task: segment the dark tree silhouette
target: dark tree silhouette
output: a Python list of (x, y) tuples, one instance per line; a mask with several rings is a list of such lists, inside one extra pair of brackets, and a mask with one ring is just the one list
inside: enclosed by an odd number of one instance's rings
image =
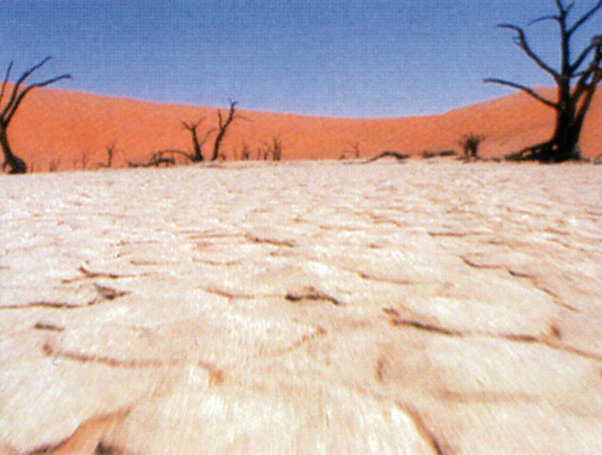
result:
[(515, 43), (535, 64), (553, 78), (557, 87), (557, 99), (548, 99), (526, 86), (502, 79), (485, 79), (485, 82), (501, 84), (521, 90), (540, 102), (556, 111), (555, 129), (552, 138), (542, 143), (532, 145), (507, 157), (516, 160), (535, 160), (543, 162), (560, 162), (580, 158), (579, 140), (585, 117), (602, 76), (602, 35), (594, 36), (588, 45), (573, 59), (571, 41), (577, 31), (602, 8), (602, 0), (598, 0), (596, 4), (571, 23), (568, 18), (575, 4), (572, 0), (568, 5), (562, 0), (555, 0), (557, 13), (534, 20), (529, 25), (545, 21), (555, 21), (559, 27), (560, 41), (560, 69), (555, 69), (538, 56), (529, 43), (524, 29), (513, 24), (500, 24), (500, 28), (509, 29), (515, 32)]
[(263, 158), (266, 162), (270, 157), (274, 161), (281, 161), (284, 147), (283, 143), (279, 136), (275, 135), (272, 139), (271, 143), (267, 142), (263, 142), (264, 146), (261, 150), (261, 154), (263, 155)]
[[(168, 149), (154, 152), (149, 161), (150, 165), (156, 165), (157, 163), (166, 165), (175, 164), (174, 157), (176, 155), (184, 156), (187, 160), (193, 163), (204, 162), (204, 157), (202, 151), (202, 147), (211, 134), (216, 130), (211, 128), (200, 141), (198, 137), (198, 128), (204, 119), (202, 118), (193, 123), (182, 121), (183, 128), (189, 131), (191, 135), (193, 149), (192, 153), (176, 149)], [(129, 163), (129, 165), (134, 166), (134, 163)]]
[(185, 154), (191, 162), (202, 162), (204, 159), (202, 152), (202, 146), (213, 130), (209, 130), (200, 142), (198, 138), (197, 129), (200, 125), (204, 119), (199, 119), (196, 123), (192, 123), (182, 122), (183, 127), (191, 133), (191, 137), (193, 145), (193, 154)]
[(241, 158), (242, 161), (247, 161), (250, 159), (251, 155), (251, 151), (249, 145), (246, 141), (243, 141), (242, 143)]
[(360, 143), (358, 142), (347, 141), (347, 145), (350, 147), (351, 151), (354, 155), (356, 159), (359, 159), (361, 154)]
[(485, 140), (485, 136), (472, 133), (464, 134), (459, 144), (463, 147), (464, 158), (467, 160), (474, 159), (478, 158), (478, 150), (481, 143)]
[(232, 122), (238, 118), (235, 111), (235, 108), (238, 103), (235, 101), (231, 101), (228, 115), (224, 121), (221, 110), (218, 110), (218, 124), (217, 135), (214, 143), (213, 154), (211, 160), (212, 161), (218, 160), (221, 143), (226, 134), (228, 128)]
[(9, 64), (0, 92), (0, 143), (4, 156), (4, 162), (1, 169), (5, 170), (9, 167), (8, 174), (22, 174), (27, 172), (27, 166), (25, 162), (12, 152), (8, 138), (7, 129), (17, 110), (28, 93), (36, 87), (43, 87), (54, 83), (63, 79), (71, 79), (70, 75), (66, 74), (43, 81), (24, 86), (24, 84), (29, 77), (49, 61), (52, 57), (48, 57), (25, 72), (24, 72), (11, 89), (6, 104), (2, 101), (7, 91), (13, 65), (13, 61)]

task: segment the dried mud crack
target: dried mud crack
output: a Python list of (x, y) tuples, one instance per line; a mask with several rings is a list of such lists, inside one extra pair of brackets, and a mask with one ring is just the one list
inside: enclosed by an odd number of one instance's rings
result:
[(344, 305), (339, 300), (313, 287), (306, 287), (302, 289), (297, 291), (290, 291), (285, 294), (285, 299), (292, 302), (298, 302), (307, 300), (312, 301), (324, 301), (329, 302), (336, 306)]
[(65, 350), (57, 348), (50, 342), (45, 342), (42, 347), (42, 351), (47, 357), (59, 358), (84, 363), (90, 362), (116, 368), (157, 368), (170, 365), (176, 365), (182, 363), (179, 361), (172, 360), (170, 361), (165, 361), (153, 359), (142, 359), (122, 360), (108, 356), (96, 355), (91, 355), (75, 351)]
[(36, 330), (41, 330), (57, 332), (61, 332), (65, 330), (65, 328), (54, 324), (42, 322), (38, 322), (32, 327)]
[(82, 273), (83, 276), (73, 278), (69, 279), (63, 279), (61, 283), (67, 284), (87, 279), (101, 278), (105, 278), (109, 279), (114, 280), (125, 278), (131, 278), (137, 275), (122, 275), (110, 273), (100, 272), (93, 272), (89, 270), (83, 266), (78, 267), (78, 271)]
[(389, 323), (394, 326), (408, 327), (419, 330), (433, 333), (438, 335), (467, 338), (470, 337), (483, 337), (504, 340), (515, 343), (536, 344), (544, 345), (551, 349), (557, 350), (599, 362), (602, 362), (602, 355), (584, 350), (565, 344), (561, 343), (561, 332), (557, 325), (551, 325), (549, 335), (537, 336), (530, 334), (509, 334), (490, 332), (479, 330), (455, 330), (433, 324), (423, 322), (416, 320), (401, 318), (397, 310), (385, 307), (382, 311), (390, 316)]

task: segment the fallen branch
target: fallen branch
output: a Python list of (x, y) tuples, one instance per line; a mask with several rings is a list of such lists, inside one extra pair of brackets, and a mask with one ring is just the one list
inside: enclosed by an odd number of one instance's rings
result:
[[(149, 167), (159, 167), (164, 164), (166, 168), (167, 167), (172, 166), (176, 164), (174, 154), (180, 154), (185, 156), (190, 159), (189, 153), (183, 151), (175, 150), (165, 150), (163, 151), (155, 152), (151, 157), (149, 161), (142, 163), (138, 163), (128, 162), (128, 166), (133, 168), (142, 167), (144, 168)], [(166, 155), (172, 155), (170, 156), (164, 156)]]
[(365, 164), (373, 162), (383, 158), (390, 157), (396, 158), (397, 160), (401, 161), (406, 159), (410, 157), (410, 155), (392, 151), (386, 151), (376, 156), (371, 158), (364, 162)]

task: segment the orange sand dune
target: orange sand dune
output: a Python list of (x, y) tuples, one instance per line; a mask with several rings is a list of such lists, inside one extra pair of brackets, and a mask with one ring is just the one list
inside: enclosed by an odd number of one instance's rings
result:
[[(257, 158), (259, 149), (278, 135), (283, 144), (283, 159), (333, 159), (356, 156), (351, 144), (358, 144), (362, 158), (387, 150), (414, 153), (426, 151), (459, 150), (458, 142), (462, 135), (471, 132), (487, 137), (480, 150), (483, 156), (502, 156), (535, 142), (547, 139), (552, 133), (554, 112), (520, 92), (506, 97), (457, 109), (441, 115), (384, 119), (344, 119), (243, 111), (239, 112), (245, 118), (234, 123), (223, 143), (222, 151), (231, 159), (238, 159), (244, 142), (250, 146), (253, 160)], [(34, 171), (46, 171), (53, 161), (59, 170), (81, 168), (85, 160), (86, 168), (98, 167), (97, 163), (106, 162), (106, 148), (114, 144), (116, 151), (114, 166), (124, 166), (129, 162), (145, 162), (154, 151), (169, 149), (191, 150), (190, 134), (182, 126), (182, 121), (194, 122), (204, 117), (201, 134), (217, 125), (216, 109), (155, 103), (108, 97), (56, 89), (40, 89), (32, 92), (24, 102), (9, 129), (9, 135), (14, 151), (25, 160)], [(585, 157), (602, 155), (602, 94), (593, 103), (582, 138), (582, 147)], [(211, 153), (211, 138), (204, 146), (205, 157)]]

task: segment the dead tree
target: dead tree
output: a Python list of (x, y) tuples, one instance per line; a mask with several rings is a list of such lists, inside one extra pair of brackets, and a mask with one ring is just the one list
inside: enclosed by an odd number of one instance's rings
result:
[(9, 81), (13, 65), (10, 61), (0, 92), (0, 143), (4, 156), (3, 170), (9, 167), (8, 174), (22, 174), (27, 172), (27, 166), (25, 162), (12, 152), (8, 138), (7, 129), (17, 110), (28, 93), (35, 88), (47, 86), (63, 79), (70, 79), (71, 75), (65, 74), (26, 86), (23, 85), (29, 77), (49, 61), (52, 57), (47, 57), (39, 63), (24, 72), (10, 90), (10, 94), (6, 103), (3, 103), (4, 96), (8, 89)]
[(580, 154), (578, 145), (585, 117), (602, 77), (602, 35), (594, 36), (588, 45), (573, 59), (571, 41), (575, 33), (602, 8), (602, 0), (598, 0), (596, 4), (570, 24), (569, 15), (576, 1), (571, 1), (567, 6), (563, 0), (555, 0), (557, 13), (534, 20), (529, 25), (545, 21), (553, 21), (558, 24), (560, 36), (560, 69), (555, 69), (538, 56), (529, 43), (524, 29), (513, 24), (500, 24), (500, 28), (509, 29), (515, 32), (515, 43), (535, 64), (553, 78), (557, 87), (557, 99), (548, 99), (527, 86), (501, 79), (485, 79), (485, 82), (501, 84), (521, 90), (533, 98), (556, 111), (555, 129), (551, 139), (539, 144), (531, 145), (509, 156), (512, 160), (536, 160), (542, 162), (560, 162), (580, 158)]
[[(209, 129), (200, 141), (198, 137), (198, 128), (204, 119), (202, 118), (194, 123), (189, 123), (182, 120), (182, 125), (184, 129), (188, 130), (191, 134), (193, 149), (192, 154), (186, 151), (175, 149), (168, 149), (154, 152), (149, 161), (150, 165), (155, 165), (155, 163), (165, 164), (167, 166), (175, 163), (175, 155), (179, 155), (184, 157), (189, 161), (193, 163), (204, 162), (204, 157), (202, 151), (203, 146), (208, 138), (216, 129)], [(129, 165), (133, 165), (135, 163), (129, 163)]]
[(207, 132), (200, 142), (198, 138), (197, 129), (200, 125), (204, 119), (199, 119), (196, 123), (192, 123), (182, 122), (183, 127), (191, 133), (191, 137), (193, 145), (193, 153), (191, 154), (183, 153), (191, 162), (202, 162), (204, 159), (202, 152), (202, 147), (209, 136), (214, 130), (212, 129)]
[(224, 121), (221, 110), (218, 110), (218, 124), (217, 135), (214, 144), (213, 153), (211, 161), (214, 161), (218, 159), (220, 155), (220, 149), (221, 143), (226, 134), (228, 128), (232, 122), (238, 118), (235, 111), (235, 108), (238, 103), (235, 101), (231, 101), (228, 115)]

